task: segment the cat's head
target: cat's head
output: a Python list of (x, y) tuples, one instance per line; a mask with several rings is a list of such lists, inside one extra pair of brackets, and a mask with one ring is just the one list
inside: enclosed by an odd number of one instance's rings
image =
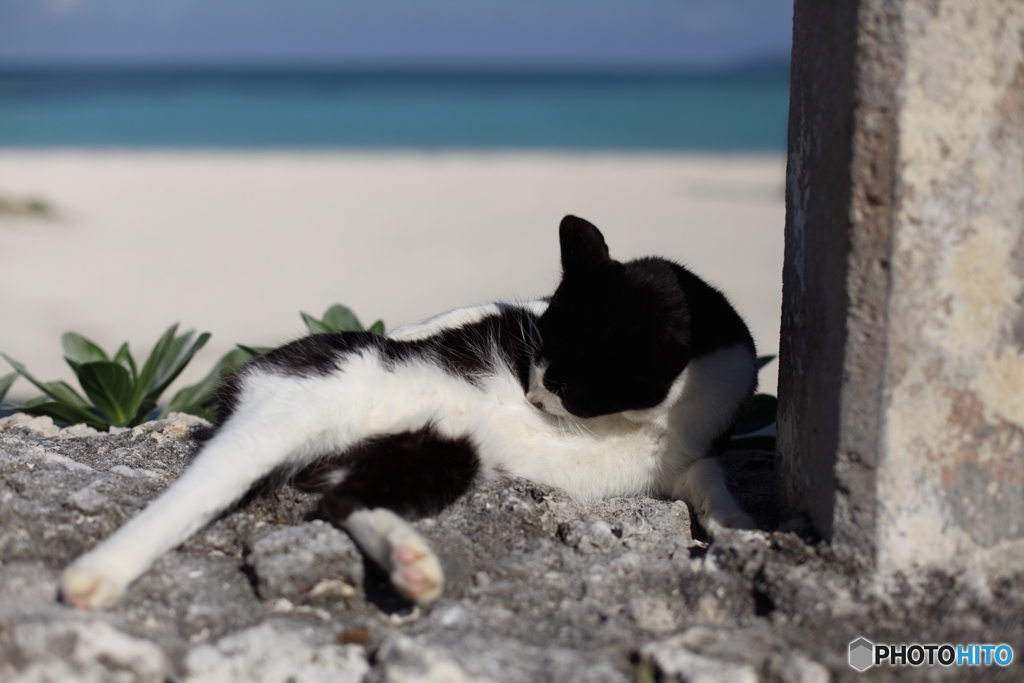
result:
[(601, 233), (591, 222), (569, 215), (559, 225), (563, 278), (537, 325), (541, 342), (533, 363), (528, 399), (550, 414), (589, 417), (652, 408), (665, 400), (673, 383), (688, 363), (689, 315), (686, 302), (672, 264), (662, 259), (648, 258), (622, 263), (612, 259)]

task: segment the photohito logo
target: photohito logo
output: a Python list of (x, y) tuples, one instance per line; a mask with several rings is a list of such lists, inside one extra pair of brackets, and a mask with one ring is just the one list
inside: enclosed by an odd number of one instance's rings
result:
[(873, 665), (874, 647), (872, 643), (863, 638), (859, 638), (850, 644), (849, 659), (850, 666), (862, 672)]
[(904, 666), (940, 665), (945, 666), (1007, 666), (1013, 661), (1014, 653), (1012, 648), (1005, 644), (978, 644), (962, 645), (940, 644), (901, 644), (895, 645), (875, 644), (861, 637), (849, 643), (849, 663), (851, 667), (861, 672), (875, 665)]

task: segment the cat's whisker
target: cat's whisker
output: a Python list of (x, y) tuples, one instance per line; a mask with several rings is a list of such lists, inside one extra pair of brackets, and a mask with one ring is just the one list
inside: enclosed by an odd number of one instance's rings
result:
[(574, 434), (576, 433), (572, 422), (563, 416), (558, 416), (558, 422), (563, 434)]
[(596, 437), (595, 433), (585, 421), (571, 417), (569, 419), (575, 424), (579, 434), (586, 437)]
[(573, 432), (571, 424), (567, 424), (568, 422), (565, 418), (561, 416), (557, 416), (557, 420), (559, 428), (563, 436), (567, 434), (567, 433), (571, 434)]
[(580, 420), (574, 420), (580, 429), (580, 433), (586, 436), (591, 437), (595, 437), (596, 435), (594, 431), (584, 422)]
[(578, 420), (571, 416), (559, 416), (559, 421), (564, 433), (567, 432), (573, 436), (584, 437), (591, 436), (593, 433)]

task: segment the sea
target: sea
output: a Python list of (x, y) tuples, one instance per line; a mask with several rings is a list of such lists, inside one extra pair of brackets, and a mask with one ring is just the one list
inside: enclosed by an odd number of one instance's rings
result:
[(785, 150), (788, 107), (789, 65), (770, 62), (729, 69), (694, 71), (609, 69), (305, 68), (283, 67), (97, 68), (0, 66), (0, 148), (101, 148), (414, 149), (477, 149), (654, 150), (712, 152), (776, 152)]

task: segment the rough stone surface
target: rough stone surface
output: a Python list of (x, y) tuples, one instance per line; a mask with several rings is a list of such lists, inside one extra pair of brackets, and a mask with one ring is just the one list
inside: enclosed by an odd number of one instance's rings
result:
[(163, 683), (171, 673), (169, 662), (163, 651), (152, 642), (126, 635), (109, 624), (99, 620), (82, 619), (55, 623), (22, 623), (13, 628), (11, 652), (28, 664), (6, 681), (48, 681), (85, 682), (123, 679), (143, 683)]
[[(410, 638), (395, 633), (386, 639), (378, 650), (376, 658), (377, 666), (371, 676), (367, 678), (367, 683), (469, 683), (470, 678), (462, 668), (450, 658), (422, 646)], [(477, 676), (472, 679), (475, 683), (492, 683), (493, 679)]]
[(1024, 567), (1024, 334), (1024, 89), (1024, 5), (1012, 2), (962, 3), (931, 0), (798, 0), (795, 6), (782, 337), (780, 354), (779, 487), (790, 512), (805, 511), (821, 534), (842, 545), (864, 565), (890, 571), (957, 564), (998, 572)]
[(336, 602), (340, 598), (351, 598), (364, 581), (364, 572), (362, 558), (353, 541), (344, 533), (324, 521), (317, 520), (297, 526), (288, 526), (270, 531), (254, 542), (248, 558), (258, 582), (258, 593), (265, 599), (284, 598), (296, 603)]
[(220, 683), (228, 681), (244, 681), (248, 683), (275, 683), (282, 681), (297, 683), (361, 683), (369, 670), (365, 650), (361, 645), (349, 644), (342, 645), (335, 642), (329, 630), (286, 623), (280, 626), (268, 620), (259, 625), (220, 639), (216, 644), (207, 644), (192, 649), (185, 660), (189, 683)]
[[(15, 416), (0, 423), (0, 681), (283, 681), (614, 683), (632, 681), (751, 680), (778, 683), (860, 680), (847, 661), (849, 643), (862, 636), (876, 643), (1024, 643), (1024, 574), (999, 578), (969, 571), (876, 577), (859, 574), (845, 556), (824, 544), (810, 544), (792, 519), (779, 530), (726, 533), (709, 545), (693, 538), (688, 510), (683, 503), (643, 498), (616, 499), (583, 508), (555, 490), (520, 481), (481, 484), (443, 514), (416, 524), (438, 552), (448, 579), (445, 595), (427, 609), (412, 606), (393, 591), (382, 571), (362, 560), (344, 534), (317, 518), (317, 500), (287, 487), (249, 500), (158, 561), (111, 610), (90, 612), (68, 609), (57, 600), (58, 573), (78, 554), (92, 547), (161, 491), (186, 466), (196, 447), (189, 435), (202, 422), (181, 415), (110, 435), (55, 429), (51, 423)], [(725, 458), (727, 473), (741, 501), (767, 530), (780, 521), (771, 504), (771, 459), (765, 453), (738, 453)], [(1020, 659), (1007, 669), (873, 668), (873, 680), (1020, 680)], [(107, 501), (96, 507), (93, 492)]]

